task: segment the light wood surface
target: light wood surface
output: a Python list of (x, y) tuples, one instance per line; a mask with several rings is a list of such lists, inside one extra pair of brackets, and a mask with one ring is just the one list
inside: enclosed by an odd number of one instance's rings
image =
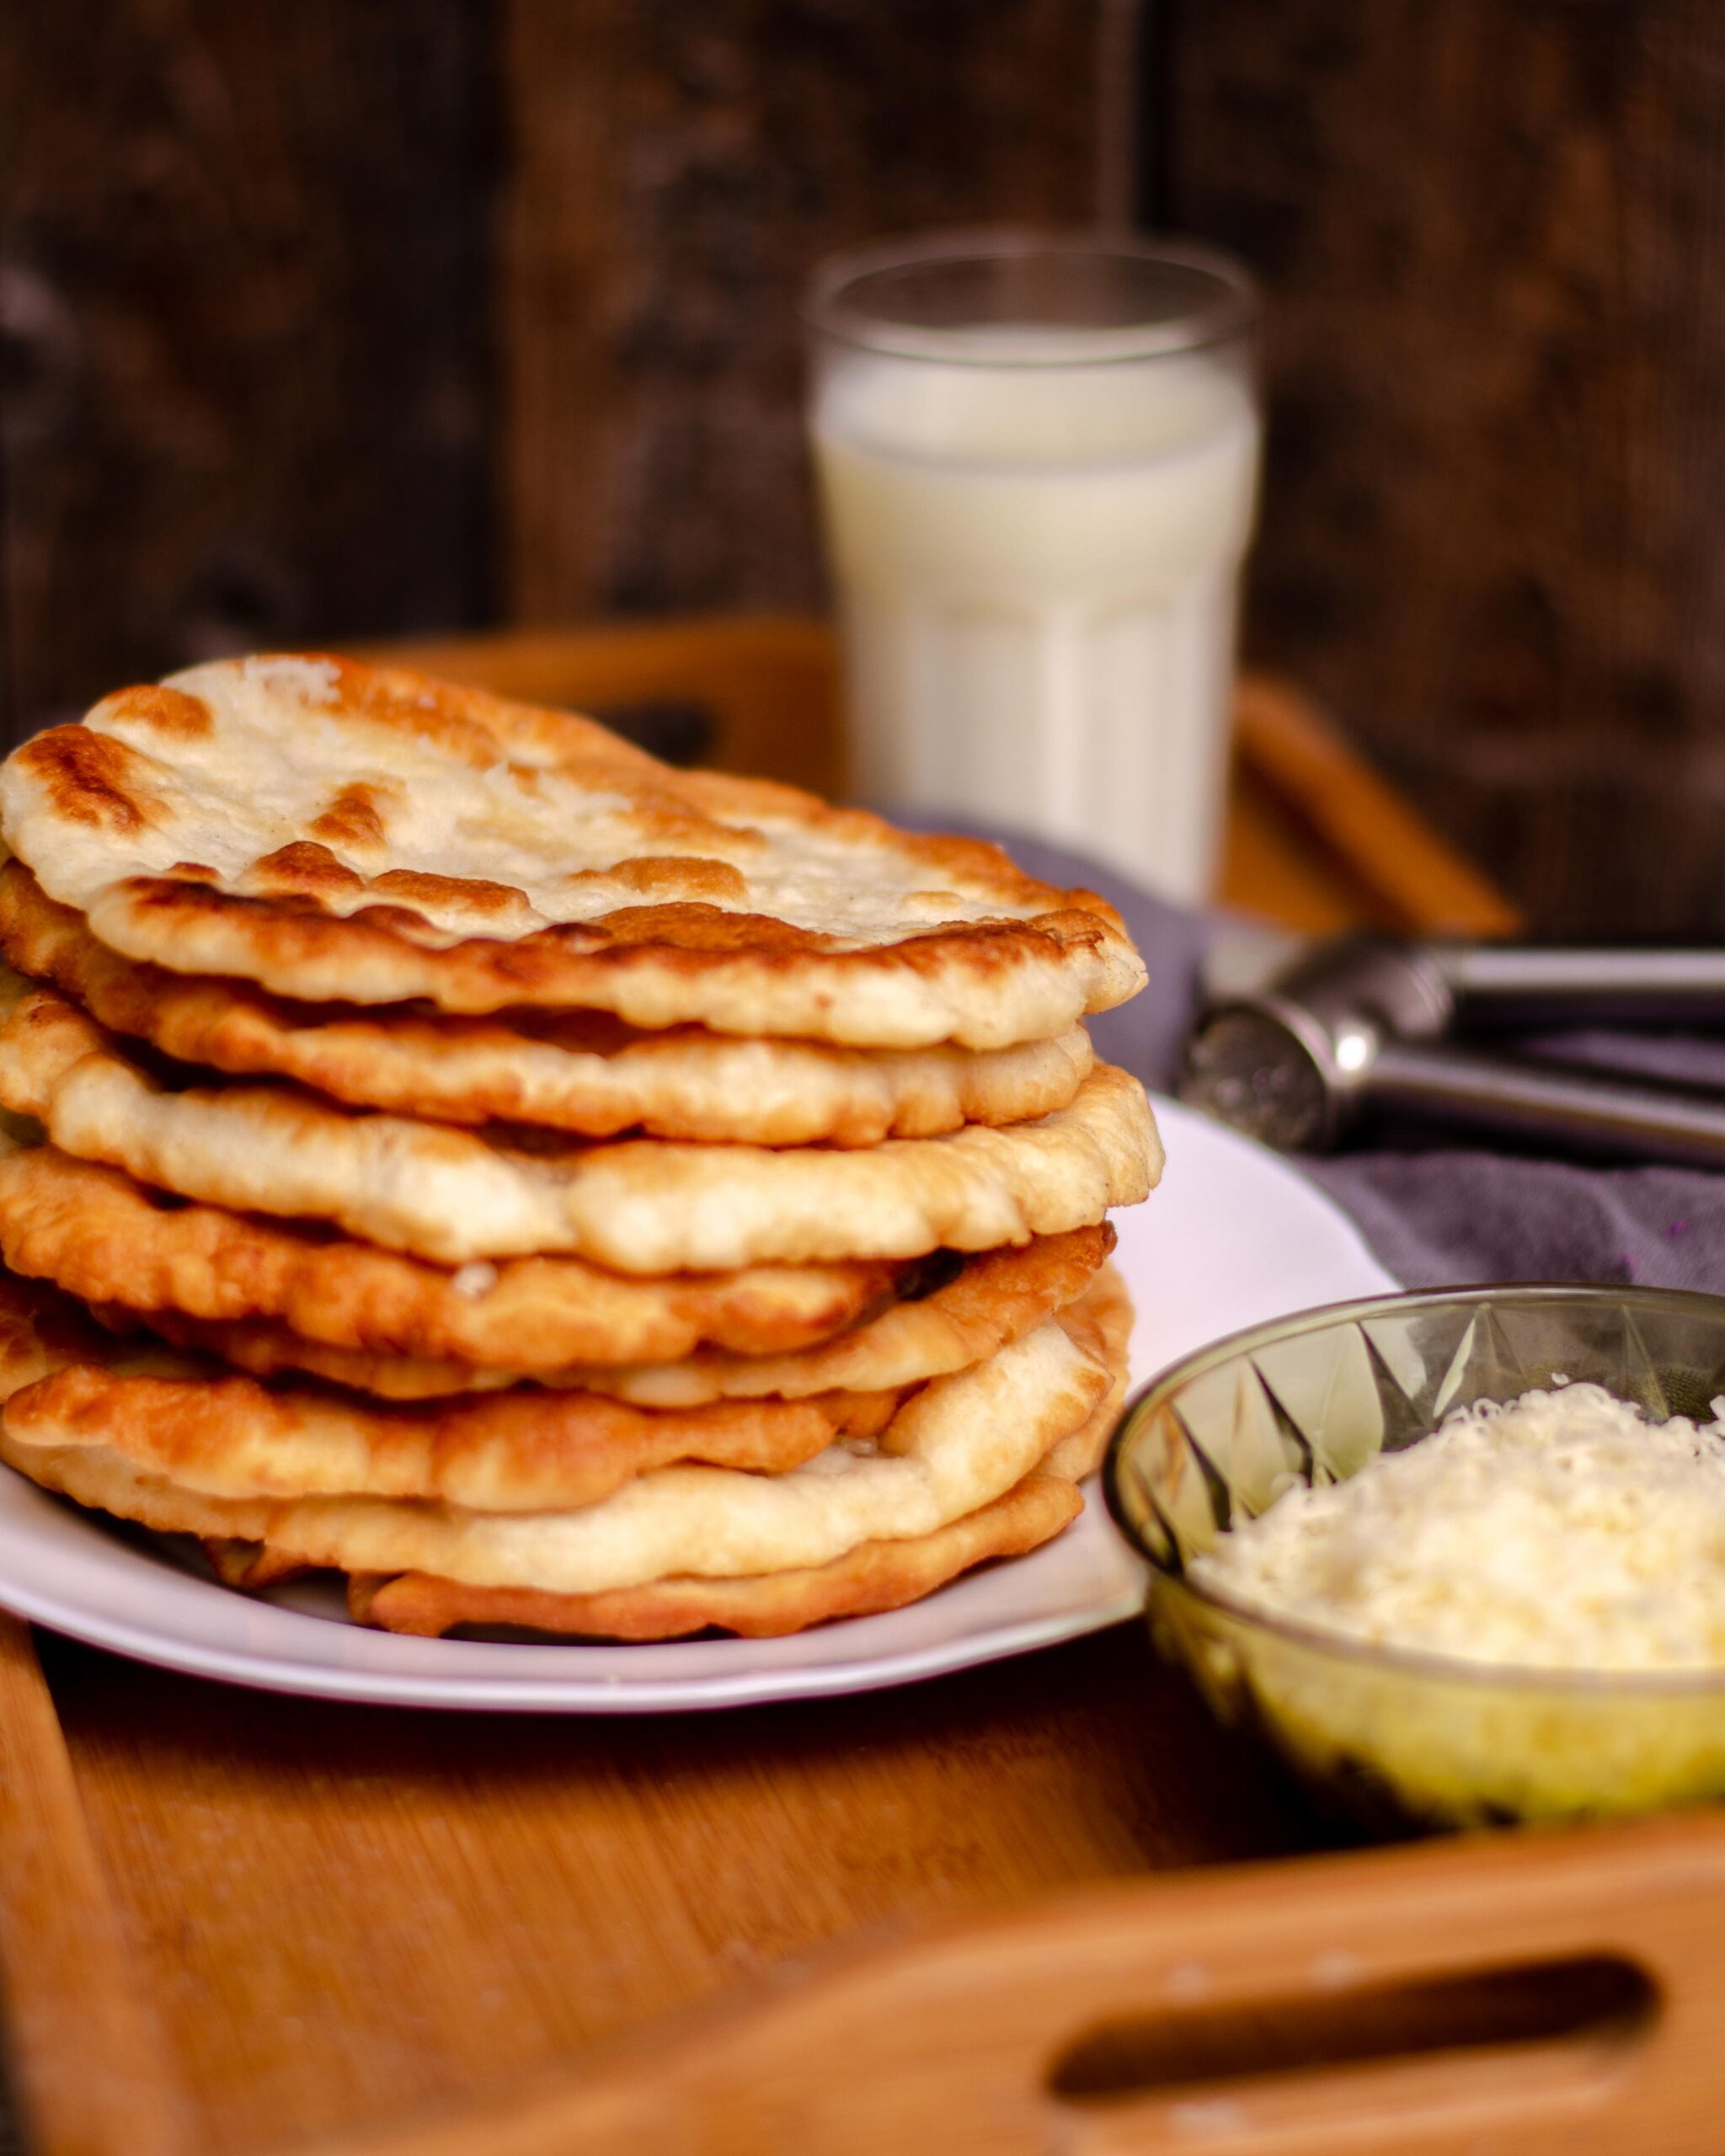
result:
[(1216, 1734), (1135, 1625), (1073, 1646), (916, 1687), (860, 1698), (706, 1715), (617, 1719), (450, 1716), (284, 1700), (161, 1673), (50, 1640), (43, 1652), (94, 1843), (162, 2032), (167, 2068), (188, 2097), (200, 2148), (227, 2153), (400, 2115), (583, 2057), (740, 1987), (792, 1983), (836, 1945), (1087, 1882), (1309, 1849), (1322, 1836), (1243, 1748)]
[[(1603, 2156), (1608, 2151), (1717, 2156), (1725, 2063), (1716, 2041), (1725, 1979), (1717, 1940), (1725, 1911), (1725, 1839), (1662, 1823), (1617, 1832), (1413, 1849), (1093, 1888), (1013, 1912), (927, 1929), (910, 1942), (846, 1958), (580, 2071), (542, 2076), (499, 2101), (320, 2144), (318, 2156), (535, 2156), (553, 2150), (785, 2149), (809, 2156), (876, 2156), (880, 2149), (990, 2151), (990, 2156), (1146, 2156), (1199, 2146), (1220, 2156), (1325, 2156), (1361, 2146), (1419, 2156), (1514, 2148), (1519, 2156)], [(1315, 2003), (1332, 2040), (1397, 1988), (1438, 1999), (1530, 1963), (1571, 1974), (1572, 2010), (1548, 2020), (1477, 2025), (1461, 2046), (1413, 2049), (1434, 2032), (1408, 2030), (1388, 2056), (1343, 2044), (1338, 2062), (1282, 2068), (1263, 2047), (1237, 2072), (1207, 2071), (1204, 2032), (1245, 2015), (1263, 2025)], [(1157, 2020), (1185, 2025), (1186, 2044), (1130, 2048), (1131, 2034)], [(1105, 2071), (1097, 2032), (1115, 2032)]]
[[(946, 2146), (1153, 2147), (1115, 2107), (1043, 2109), (1024, 2092), (1118, 1973), (1107, 2010), (1159, 2002), (1151, 1976), (1185, 1984), (1191, 1940), (1237, 1976), (1285, 1920), (1322, 1961), (1331, 1879), (1384, 1881), (1401, 1872), (1300, 1870), (1328, 1833), (1239, 1741), (1216, 1732), (1132, 1625), (1068, 1647), (908, 1689), (851, 1700), (649, 1720), (446, 1716), (291, 1700), (174, 1676), (45, 1636), (39, 1642), (59, 1726), (14, 1630), (0, 1670), (0, 1925), (13, 2057), (44, 2156), (228, 2156), (322, 2135), (344, 2149), (434, 2122), (425, 2151), (788, 2149), (800, 2156), (857, 2145), (820, 2089), (868, 2075), (900, 2110), (876, 2118), (873, 2147), (936, 2147), (916, 2125), (917, 2093), (974, 2107), (986, 2071), (1017, 2105)], [(714, 712), (724, 751), (804, 777), (833, 752), (831, 646), (813, 624), (736, 623), (510, 638), (414, 655), (523, 693), (628, 707), (686, 697)], [(1311, 714), (1267, 692), (1242, 706), (1241, 769), (1256, 805), (1235, 827), (1235, 854), (1287, 918), (1477, 926), (1502, 907), (1456, 863), (1403, 878), (1354, 827), (1378, 821), (1370, 787)], [(1567, 1891), (1559, 1860), (1526, 1929), (1493, 1919), (1498, 1889), (1472, 1867), (1507, 1861), (1461, 1843), (1422, 1854), (1406, 1893), (1442, 1913), (1460, 1952), (1534, 1940)], [(1126, 1926), (1136, 1958), (1116, 1964), (1087, 1903), (933, 1944), (826, 1981), (818, 1972), (838, 1956), (1113, 1881), (1132, 1882)], [(1359, 1884), (1338, 1951), (1434, 1938), (1434, 1924), (1371, 1919), (1377, 1885)], [(643, 2124), (632, 2045), (692, 2096), (654, 2143)], [(1712, 1895), (1717, 1832), (1711, 1818), (1680, 1829), (1697, 1888)], [(1388, 2013), (1391, 2048), (1431, 2018), (1409, 2006)], [(1275, 2018), (1247, 2016), (1248, 2043), (1275, 2053)], [(900, 2039), (922, 2058), (912, 2079), (882, 2062)], [(765, 2015), (702, 2034), (701, 2016), (748, 2012), (766, 1999)], [(1412, 2145), (1367, 2132), (1356, 2116), (1358, 2152)], [(934, 2057), (962, 2032), (955, 2081)], [(1274, 1860), (1267, 1876), (1214, 1867)], [(1156, 1897), (1196, 1869), (1161, 1915)]]
[(184, 2146), (183, 2123), (156, 2029), (103, 1865), (92, 1844), (67, 1746), (27, 1626), (0, 1613), (0, 1954), (8, 2059), (15, 2098), (32, 2146), (59, 2153), (131, 2150), (138, 2156), (170, 2156)]

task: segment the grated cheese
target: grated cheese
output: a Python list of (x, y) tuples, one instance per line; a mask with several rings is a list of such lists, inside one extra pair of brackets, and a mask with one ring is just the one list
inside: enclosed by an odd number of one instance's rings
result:
[(1460, 1411), (1417, 1446), (1374, 1458), (1354, 1476), (1332, 1486), (1291, 1488), (1257, 1518), (1243, 1522), (1190, 1567), (1194, 1580), (1253, 1609), (1366, 1641), (1490, 1663), (1563, 1669), (1639, 1671), (1725, 1668), (1725, 1397), (1712, 1402), (1715, 1422), (1653, 1421), (1594, 1385), (1576, 1384)]

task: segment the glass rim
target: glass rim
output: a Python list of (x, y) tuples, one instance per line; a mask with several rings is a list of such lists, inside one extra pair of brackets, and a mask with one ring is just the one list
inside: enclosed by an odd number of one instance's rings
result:
[(1590, 1299), (1699, 1315), (1705, 1307), (1725, 1326), (1725, 1298), (1706, 1291), (1583, 1282), (1482, 1283), (1342, 1300), (1245, 1326), (1170, 1364), (1137, 1389), (1123, 1410), (1108, 1441), (1100, 1475), (1105, 1508), (1132, 1550), (1151, 1567), (1158, 1585), (1184, 1594), (1201, 1607), (1306, 1651), (1319, 1652), (1384, 1673), (1447, 1683), (1597, 1695), (1680, 1695), (1725, 1690), (1725, 1668), (1605, 1670), (1488, 1661), (1367, 1641), (1313, 1622), (1268, 1611), (1197, 1581), (1156, 1553), (1129, 1511), (1122, 1492), (1123, 1463), (1141, 1421), (1167, 1392), (1276, 1339), (1417, 1308), (1503, 1301), (1579, 1303)]
[[(1260, 288), (1248, 270), (1225, 251), (1199, 242), (1098, 230), (1028, 226), (982, 226), (943, 229), (868, 243), (831, 254), (817, 264), (806, 285), (798, 312), (804, 328), (814, 336), (888, 356), (997, 369), (1055, 369), (1112, 365), (1178, 355), (1240, 340), (1252, 332), (1260, 312)], [(1060, 325), (1086, 347), (1055, 355), (978, 349), (969, 328), (941, 328), (896, 321), (845, 304), (845, 291), (869, 276), (895, 270), (933, 269), (1039, 257), (1099, 257), (1194, 271), (1213, 280), (1213, 296), (1165, 321), (1114, 325)]]

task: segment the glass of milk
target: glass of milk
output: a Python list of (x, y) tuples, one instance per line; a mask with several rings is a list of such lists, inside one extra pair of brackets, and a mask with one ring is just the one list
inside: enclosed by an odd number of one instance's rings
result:
[(807, 312), (813, 342), (812, 435), (846, 651), (852, 789), (862, 798), (1039, 835), (1081, 849), (1172, 897), (1194, 901), (1211, 894), (1224, 807), (1238, 580), (1253, 520), (1261, 434), (1252, 372), (1255, 291), (1236, 264), (1204, 248), (1119, 238), (990, 231), (862, 250), (830, 260), (813, 280)]

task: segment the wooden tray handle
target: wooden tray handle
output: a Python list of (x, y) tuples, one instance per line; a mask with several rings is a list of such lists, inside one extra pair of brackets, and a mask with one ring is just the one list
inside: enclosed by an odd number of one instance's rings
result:
[[(1315, 2156), (1560, 2155), (1714, 2156), (1725, 2143), (1725, 1833), (1698, 1834), (1692, 1820), (1563, 1834), (1530, 1833), (1121, 1883), (960, 1924), (813, 1970), (782, 1972), (773, 1990), (455, 2113), (321, 2144), (331, 2156), (562, 2156), (562, 2152), (794, 2152), (794, 2156), (905, 2156), (921, 2151), (1060, 2152), (1060, 2156)], [(1323, 2001), (1332, 2025), (1371, 2008), (1383, 2022), (1385, 1988), (1532, 1964), (1639, 1971), (1640, 2010), (1511, 2043), (1483, 2034), (1466, 2049), (1432, 2052), (1413, 1993), (1391, 1995), (1391, 2057), (1278, 2071), (1274, 2048), (1226, 2081), (1109, 2095), (1060, 2092), (1103, 2029), (1128, 2022), (1178, 2046), (1199, 2008), (1274, 2036), (1278, 2016)]]

